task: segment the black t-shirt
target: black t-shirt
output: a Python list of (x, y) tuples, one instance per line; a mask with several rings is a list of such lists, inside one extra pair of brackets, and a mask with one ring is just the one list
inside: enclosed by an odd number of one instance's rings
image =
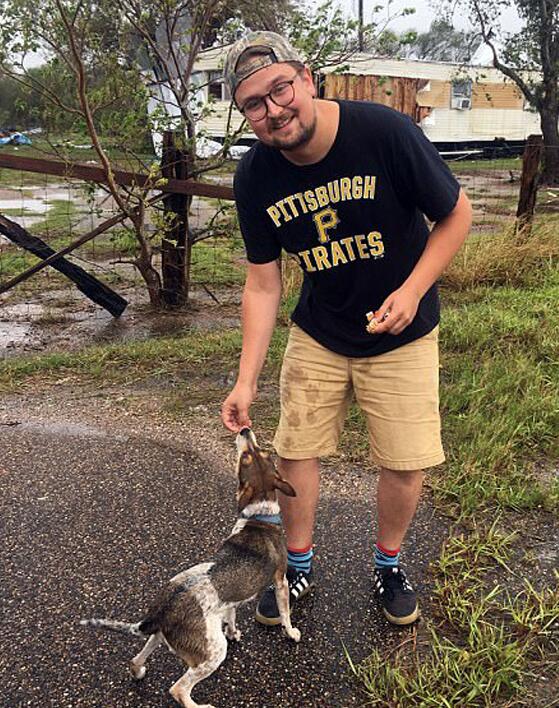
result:
[(378, 309), (387, 296), (403, 284), (423, 253), (429, 233), (424, 214), (432, 221), (439, 221), (451, 212), (458, 198), (459, 185), (434, 147), (410, 118), (387, 107), (367, 102), (339, 101), (340, 119), (337, 136), (327, 155), (318, 163), (298, 167), (286, 159), (279, 150), (257, 142), (243, 158), (236, 172), (234, 186), (240, 224), (249, 263), (262, 264), (277, 260), (282, 249), (296, 257), (305, 275), (299, 301), (291, 316), (294, 322), (317, 341), (332, 351), (351, 357), (371, 356), (394, 349), (427, 334), (438, 324), (439, 302), (435, 284), (423, 297), (414, 321), (399, 335), (366, 333), (366, 313)]

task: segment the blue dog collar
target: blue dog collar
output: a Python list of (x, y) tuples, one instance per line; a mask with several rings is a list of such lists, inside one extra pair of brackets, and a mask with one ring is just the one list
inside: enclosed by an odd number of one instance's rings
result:
[(281, 525), (282, 523), (281, 514), (266, 515), (262, 514), (257, 514), (249, 517), (244, 517), (250, 520), (254, 520), (266, 523)]

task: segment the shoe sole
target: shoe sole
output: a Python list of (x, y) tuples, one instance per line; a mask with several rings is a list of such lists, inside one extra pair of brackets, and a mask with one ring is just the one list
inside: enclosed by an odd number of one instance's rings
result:
[[(255, 619), (260, 623), (267, 626), (276, 626), (281, 624), (281, 620), (280, 616), (274, 617), (267, 617), (259, 613), (257, 608), (255, 615)], [(297, 602), (310, 592), (313, 587), (314, 589), (314, 583), (311, 583), (298, 597), (296, 601)]]
[(404, 617), (397, 617), (392, 615), (383, 607), (383, 613), (390, 623), (400, 626), (411, 624), (416, 621), (420, 617), (420, 612), (417, 604), (414, 610), (411, 614)]

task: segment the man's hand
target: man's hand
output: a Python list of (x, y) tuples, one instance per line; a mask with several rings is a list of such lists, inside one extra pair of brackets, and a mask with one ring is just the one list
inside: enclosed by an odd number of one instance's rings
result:
[(374, 318), (378, 324), (374, 328), (374, 335), (388, 333), (394, 335), (400, 334), (414, 319), (419, 306), (420, 298), (416, 292), (411, 288), (404, 285), (389, 295), (375, 314)]
[(236, 433), (245, 427), (252, 427), (252, 422), (249, 416), (249, 408), (256, 396), (256, 388), (238, 382), (222, 405), (221, 417), (226, 428)]

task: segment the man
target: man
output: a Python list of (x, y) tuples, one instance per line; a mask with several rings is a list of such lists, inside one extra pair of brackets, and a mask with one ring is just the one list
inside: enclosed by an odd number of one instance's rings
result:
[[(305, 278), (295, 311), (281, 374), (281, 417), (274, 441), (281, 473), (296, 489), (296, 498), (280, 497), (282, 517), (288, 545), (288, 577), (292, 604), (312, 587), (312, 538), (319, 487), (319, 457), (334, 454), (352, 393), (366, 416), (373, 460), (380, 466), (377, 497), (378, 529), (374, 552), (374, 591), (388, 620), (399, 625), (411, 624), (419, 615), (416, 595), (399, 564), (400, 547), (416, 510), (425, 468), (443, 463), (438, 406), (438, 340), (439, 305), (435, 282), (468, 235), (472, 212), (466, 196), (430, 142), (407, 116), (373, 103), (317, 100), (312, 75), (292, 47), (280, 35), (260, 31), (238, 41), (228, 53), (224, 74), (235, 103), (259, 140), (239, 164), (235, 179), (235, 196), (249, 267), (242, 303), (243, 341), (238, 379), (222, 408), (223, 423), (233, 432), (251, 424), (249, 413), (276, 320), (281, 293), (279, 258), (282, 249), (297, 257)], [(272, 588), (260, 598), (256, 618), (267, 625), (280, 622)], [(423, 214), (435, 223), (430, 233)]]

